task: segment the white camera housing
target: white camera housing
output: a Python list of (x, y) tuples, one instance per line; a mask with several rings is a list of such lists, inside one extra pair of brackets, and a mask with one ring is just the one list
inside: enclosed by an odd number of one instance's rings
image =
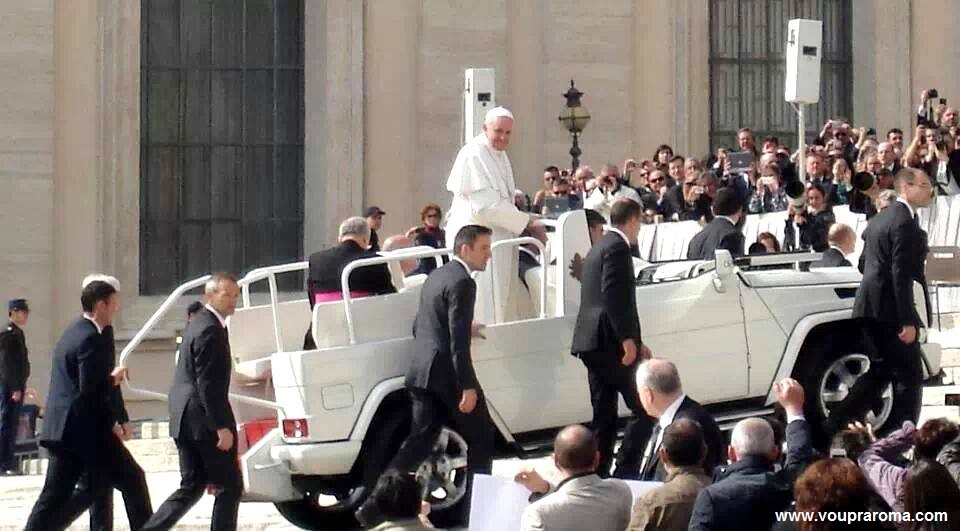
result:
[(785, 101), (795, 103), (812, 104), (819, 102), (822, 47), (822, 22), (818, 20), (794, 19), (788, 22), (786, 54)]
[(464, 144), (480, 134), (482, 125), (487, 111), (497, 106), (495, 88), (495, 70), (491, 68), (471, 68), (465, 70), (464, 101), (464, 138), (462, 139)]

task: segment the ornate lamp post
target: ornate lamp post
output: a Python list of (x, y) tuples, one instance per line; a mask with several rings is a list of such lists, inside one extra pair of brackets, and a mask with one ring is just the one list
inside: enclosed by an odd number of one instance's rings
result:
[(579, 157), (582, 153), (579, 147), (578, 138), (590, 120), (590, 115), (586, 108), (581, 105), (581, 98), (584, 93), (576, 89), (573, 80), (570, 81), (570, 87), (567, 92), (563, 95), (566, 99), (566, 106), (561, 112), (559, 116), (559, 122), (572, 134), (572, 146), (569, 152), (572, 158), (572, 167), (571, 171), (575, 172), (579, 164)]

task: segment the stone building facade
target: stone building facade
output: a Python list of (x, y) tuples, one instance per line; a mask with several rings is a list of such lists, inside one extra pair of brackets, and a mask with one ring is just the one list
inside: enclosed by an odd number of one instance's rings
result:
[[(303, 252), (307, 254), (332, 243), (338, 221), (373, 203), (387, 211), (385, 234), (412, 226), (423, 202), (450, 203), (442, 186), (458, 147), (462, 74), (465, 67), (495, 67), (498, 99), (518, 116), (511, 153), (519, 187), (535, 190), (544, 165), (568, 161), (569, 137), (556, 120), (569, 79), (575, 79), (593, 118), (581, 140), (585, 163), (622, 162), (625, 157), (649, 157), (656, 145), (669, 142), (678, 153), (701, 155), (709, 150), (711, 106), (711, 12), (739, 0), (303, 0)], [(31, 385), (46, 391), (51, 348), (65, 324), (78, 313), (79, 280), (92, 270), (114, 273), (124, 285), (124, 309), (116, 330), (121, 342), (131, 337), (163, 300), (163, 295), (141, 295), (141, 228), (141, 23), (146, 0), (0, 0), (0, 185), (5, 192), (0, 209), (0, 298), (30, 298), (33, 314), (28, 336), (33, 362)], [(920, 90), (936, 86), (945, 97), (960, 94), (960, 50), (949, 42), (950, 24), (960, 16), (960, 3), (944, 0), (846, 0), (851, 46), (851, 118), (884, 131), (891, 126), (909, 130)], [(141, 385), (162, 390), (167, 385), (179, 312), (151, 335), (131, 370)], [(162, 414), (162, 406), (143, 403), (132, 407), (140, 415)]]

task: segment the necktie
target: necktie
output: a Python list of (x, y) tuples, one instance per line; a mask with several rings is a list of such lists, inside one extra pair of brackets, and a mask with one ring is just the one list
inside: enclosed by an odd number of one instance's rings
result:
[(642, 480), (646, 479), (646, 469), (652, 462), (655, 457), (656, 452), (658, 448), (657, 442), (662, 428), (658, 422), (654, 427), (649, 438), (648, 443), (644, 452), (642, 462), (640, 467), (641, 479)]

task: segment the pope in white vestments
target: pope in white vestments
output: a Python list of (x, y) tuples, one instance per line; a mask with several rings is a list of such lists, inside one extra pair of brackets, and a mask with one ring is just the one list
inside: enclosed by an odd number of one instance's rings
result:
[[(513, 116), (506, 108), (496, 107), (486, 114), (482, 133), (463, 146), (457, 156), (447, 182), (447, 188), (453, 195), (452, 204), (448, 211), (446, 230), (448, 247), (452, 247), (457, 233), (464, 225), (475, 224), (492, 228), (492, 242), (518, 237), (531, 220), (530, 214), (520, 211), (513, 202), (513, 194), (516, 189), (511, 165), (506, 153), (513, 124)], [(475, 321), (487, 324), (504, 322), (521, 318), (521, 295), (529, 298), (519, 279), (517, 246), (503, 246), (492, 253), (492, 266), (477, 274), (477, 301), (475, 311)]]

